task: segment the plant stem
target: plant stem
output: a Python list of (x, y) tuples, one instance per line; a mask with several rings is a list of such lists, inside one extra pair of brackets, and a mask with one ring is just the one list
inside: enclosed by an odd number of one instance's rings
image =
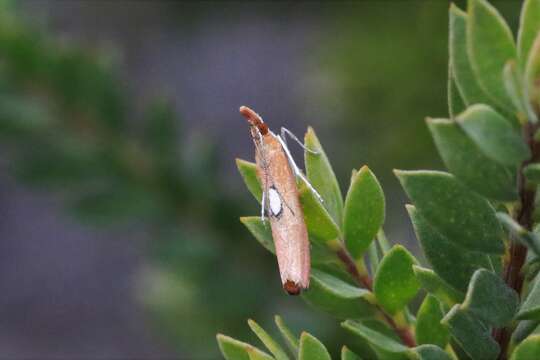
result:
[[(534, 135), (539, 126), (535, 124), (527, 123), (523, 128), (523, 138), (528, 145), (531, 151), (531, 158), (523, 162), (520, 167), (517, 176), (520, 205), (516, 213), (515, 218), (519, 224), (528, 230), (532, 230), (533, 222), (533, 216), (536, 192), (536, 186), (528, 186), (522, 170), (529, 164), (540, 160), (540, 144), (534, 140)], [(524, 246), (512, 236), (510, 240), (510, 246), (505, 264), (503, 275), (504, 281), (520, 295), (523, 283), (523, 275), (521, 271), (525, 261), (528, 249)], [(500, 350), (499, 360), (506, 360), (508, 347), (512, 332), (512, 328), (506, 327), (507, 328), (495, 329), (493, 332), (493, 336), (500, 346)]]
[[(359, 272), (355, 262), (345, 248), (341, 247), (335, 252), (349, 273), (356, 281), (360, 285), (364, 287), (369, 291), (373, 291), (373, 283), (372, 278), (368, 275), (363, 275)], [(375, 305), (380, 312), (387, 323), (397, 334), (405, 345), (409, 347), (415, 347), (416, 343), (411, 330), (408, 326), (399, 326), (393, 318), (389, 315), (379, 306)]]

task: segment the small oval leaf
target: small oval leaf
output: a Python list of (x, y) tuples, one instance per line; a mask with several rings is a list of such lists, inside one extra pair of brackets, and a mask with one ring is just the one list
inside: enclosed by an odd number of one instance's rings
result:
[(494, 210), (488, 201), (467, 189), (450, 174), (437, 171), (402, 171), (396, 170), (395, 173), (409, 197), (413, 202), (419, 212), (437, 231), (456, 244), (470, 250), (498, 254), (503, 253), (505, 248), (501, 238), (503, 234)]
[(538, 355), (540, 354), (540, 335), (532, 335), (526, 339), (516, 347), (512, 355), (511, 360), (534, 360), (538, 359)]
[(527, 179), (528, 180), (536, 184), (540, 184), (540, 164), (536, 163), (528, 165), (523, 169), (523, 172)]
[(500, 350), (498, 343), (492, 338), (488, 328), (484, 326), (481, 322), (466, 311), (461, 309), (459, 305), (455, 305), (446, 315), (442, 321), (442, 323), (448, 326), (452, 335), (466, 353), (473, 359), (483, 359), (487, 360), (496, 359)]
[(362, 358), (354, 353), (345, 346), (343, 346), (341, 352), (341, 360), (362, 360)]
[(520, 17), (520, 23), (518, 35), (518, 44), (517, 48), (518, 52), (518, 58), (522, 69), (524, 69), (532, 46), (537, 35), (540, 31), (540, 0), (524, 0)]
[(340, 230), (326, 209), (321, 203), (311, 189), (309, 189), (305, 183), (301, 182), (299, 186), (299, 192), (300, 200), (304, 213), (304, 217), (310, 238), (316, 243), (325, 244), (329, 241), (332, 241), (340, 238)]
[(355, 321), (349, 320), (342, 323), (342, 327), (348, 330), (370, 344), (379, 357), (385, 359), (407, 359), (406, 353), (408, 348), (397, 341), (396, 340)]
[(269, 355), (253, 346), (247, 343), (242, 342), (230, 337), (221, 334), (217, 334), (217, 339), (220, 350), (222, 354), (226, 360), (272, 360), (273, 358)]
[(528, 247), (531, 252), (529, 252), (530, 256), (535, 255), (540, 256), (540, 240), (539, 236), (536, 231), (529, 232), (510, 216), (508, 214), (501, 212), (497, 212), (497, 217), (501, 223), (511, 234), (515, 236), (515, 239), (522, 243), (524, 245)]
[(440, 155), (448, 169), (453, 174), (467, 186), (476, 192), (488, 198), (503, 201), (511, 201), (517, 198), (515, 171), (487, 157), (459, 126), (456, 122), (445, 119), (428, 119), (427, 124)]
[(416, 294), (421, 287), (413, 272), (412, 266), (417, 263), (416, 259), (402, 246), (396, 245), (384, 256), (378, 268), (374, 281), (374, 293), (378, 303), (390, 314), (394, 314), (403, 309)]
[(346, 197), (344, 215), (344, 230), (345, 244), (352, 256), (356, 259), (360, 259), (375, 237), (384, 222), (385, 212), (385, 200), (383, 191), (375, 176), (367, 166), (363, 166), (359, 171), (355, 173), (351, 180), (351, 184)]
[(301, 295), (307, 303), (316, 308), (341, 319), (352, 318), (362, 318), (371, 316), (376, 313), (376, 308), (370, 303), (373, 297), (372, 293), (367, 290), (353, 286), (331, 275), (317, 269), (312, 269), (310, 280), (310, 289)]
[(537, 277), (534, 281), (532, 288), (522, 304), (516, 318), (521, 319), (540, 320), (540, 277)]
[(320, 194), (324, 201), (324, 205), (336, 223), (341, 225), (342, 221), (343, 199), (339, 184), (326, 154), (319, 141), (313, 129), (309, 127), (306, 133), (304, 141), (304, 146), (309, 150), (317, 152), (317, 155), (308, 151), (304, 152), (306, 172), (307, 177), (312, 185)]
[(516, 58), (516, 49), (511, 31), (506, 23), (494, 7), (484, 0), (468, 0), (467, 42), (468, 54), (475, 74), (481, 86), (488, 95), (500, 106), (506, 109), (512, 109), (512, 104), (505, 91), (502, 75), (504, 66), (507, 61)]
[(423, 288), (438, 299), (449, 308), (457, 303), (463, 301), (465, 294), (458, 291), (449, 285), (432, 270), (414, 265), (413, 270), (416, 277)]
[(448, 68), (447, 93), (448, 108), (451, 119), (456, 115), (461, 112), (465, 109), (465, 105), (456, 83), (455, 77), (451, 61), (450, 60)]
[(281, 334), (287, 345), (294, 355), (298, 353), (299, 344), (299, 340), (297, 338), (287, 326), (282, 318), (278, 315), (276, 315), (275, 318), (275, 322)]
[(417, 238), (428, 261), (439, 276), (451, 286), (458, 290), (465, 292), (467, 288), (470, 278), (477, 269), (482, 268), (491, 269), (491, 261), (487, 255), (476, 252), (471, 252), (458, 246), (435, 230), (417, 210), (414, 206), (407, 205), (407, 210), (411, 219)]
[(475, 103), (492, 103), (491, 99), (487, 96), (479, 84), (476, 76), (472, 68), (467, 51), (467, 39), (466, 34), (467, 20), (467, 14), (460, 10), (455, 4), (451, 3), (449, 13), (449, 52), (450, 60), (457, 87), (466, 104), (471, 105)]
[(528, 101), (526, 95), (523, 82), (523, 76), (518, 66), (514, 60), (511, 60), (507, 62), (503, 71), (503, 77), (506, 91), (516, 110), (515, 116), (519, 121), (521, 123), (525, 123), (530, 119), (534, 122), (537, 118)]
[(300, 345), (299, 349), (298, 360), (332, 360), (326, 348), (320, 341), (310, 334), (306, 332), (302, 332), (300, 340)]
[(416, 339), (418, 344), (433, 344), (445, 349), (450, 337), (448, 328), (444, 325), (440, 323), (444, 315), (439, 302), (433, 295), (429, 294), (424, 299), (418, 311), (416, 323)]
[(275, 358), (277, 360), (289, 360), (289, 358), (278, 342), (273, 339), (262, 327), (253, 320), (249, 318), (248, 324), (251, 329), (260, 340), (266, 347)]
[(446, 352), (439, 347), (431, 344), (426, 344), (414, 348), (410, 351), (412, 359), (417, 360), (452, 360), (452, 357)]
[[(525, 91), (525, 95), (528, 100), (531, 107), (537, 112), (540, 107), (540, 86), (539, 82), (540, 76), (540, 32), (534, 42), (532, 47), (527, 61), (524, 75)], [(537, 121), (537, 117), (529, 120), (533, 121)]]
[(250, 217), (241, 217), (240, 220), (263, 247), (270, 252), (275, 255), (275, 249), (269, 222), (268, 219), (264, 223), (260, 217), (252, 216)]
[(256, 173), (256, 165), (255, 163), (240, 159), (236, 159), (237, 167), (243, 179), (246, 186), (250, 192), (260, 204), (262, 195), (262, 189)]
[(479, 269), (472, 276), (464, 303), (461, 305), (462, 309), (469, 311), (488, 324), (498, 327), (502, 327), (508, 324), (514, 316), (517, 310), (519, 303), (519, 298), (517, 293), (512, 289), (497, 275), (484, 269)]
[(476, 104), (471, 106), (464, 112), (458, 115), (456, 119), (465, 132), (487, 157), (502, 164), (510, 166), (516, 166), (531, 156), (529, 149), (525, 144), (522, 139), (506, 119), (490, 107), (483, 104)]
[(536, 320), (521, 320), (518, 324), (512, 334), (511, 341), (516, 344), (521, 342), (531, 334), (538, 334), (540, 329), (538, 329), (540, 322)]

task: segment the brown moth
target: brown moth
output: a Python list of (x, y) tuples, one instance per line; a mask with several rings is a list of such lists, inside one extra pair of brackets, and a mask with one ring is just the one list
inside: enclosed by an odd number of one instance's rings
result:
[(239, 112), (249, 121), (251, 134), (255, 147), (255, 153), (257, 168), (257, 176), (262, 186), (262, 216), (264, 222), (264, 213), (269, 218), (276, 251), (281, 279), (285, 291), (291, 295), (297, 295), (304, 289), (309, 288), (310, 262), (310, 248), (307, 230), (296, 184), (296, 176), (301, 177), (315, 194), (318, 195), (308, 182), (295, 164), (284, 140), (284, 134), (288, 134), (302, 145), (296, 137), (286, 129), (282, 128), (282, 136), (274, 134), (264, 122), (260, 116), (248, 107), (242, 106)]

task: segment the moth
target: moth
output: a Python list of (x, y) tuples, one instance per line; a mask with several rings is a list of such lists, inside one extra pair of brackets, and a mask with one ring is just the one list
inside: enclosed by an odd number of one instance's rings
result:
[(269, 220), (273, 237), (281, 280), (285, 291), (291, 295), (297, 295), (303, 290), (309, 288), (310, 264), (310, 249), (307, 229), (296, 183), (297, 175), (322, 202), (321, 198), (296, 165), (293, 159), (285, 141), (285, 135), (288, 135), (297, 142), (307, 151), (318, 154), (304, 147), (302, 143), (289, 131), (285, 128), (281, 128), (281, 136), (273, 133), (258, 114), (246, 106), (242, 106), (239, 111), (247, 120), (250, 126), (251, 136), (255, 146), (255, 152), (257, 176), (262, 186), (261, 217), (265, 222), (265, 213)]

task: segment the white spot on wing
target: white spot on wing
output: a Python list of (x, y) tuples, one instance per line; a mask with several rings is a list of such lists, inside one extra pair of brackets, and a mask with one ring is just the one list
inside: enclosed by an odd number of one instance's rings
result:
[(272, 188), (270, 188), (268, 192), (268, 197), (270, 210), (272, 214), (272, 215), (277, 216), (279, 215), (282, 209), (282, 202), (279, 194), (276, 189)]

